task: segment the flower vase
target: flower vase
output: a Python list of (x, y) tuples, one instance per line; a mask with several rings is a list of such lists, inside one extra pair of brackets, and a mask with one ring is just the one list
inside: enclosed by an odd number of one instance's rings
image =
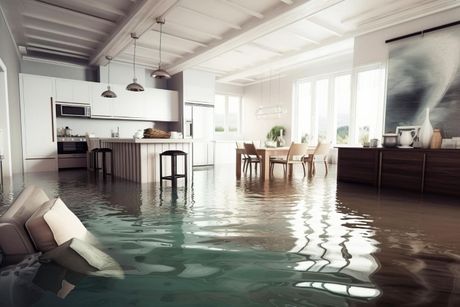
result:
[(277, 139), (277, 147), (284, 147), (286, 143), (284, 138), (283, 135), (283, 131), (281, 128), (280, 133), (280, 134)]
[(426, 111), (426, 117), (424, 122), (422, 125), (420, 132), (420, 137), (419, 139), (423, 148), (430, 148), (432, 136), (433, 136), (433, 128), (429, 118), (429, 108), (427, 108)]

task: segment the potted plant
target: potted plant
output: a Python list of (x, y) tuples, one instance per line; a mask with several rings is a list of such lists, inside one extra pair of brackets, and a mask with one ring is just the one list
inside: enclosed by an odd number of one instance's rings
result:
[(270, 130), (266, 137), (267, 139), (266, 146), (269, 147), (275, 147), (272, 145), (277, 144), (274, 146), (283, 146), (285, 142), (283, 136), (286, 130), (285, 127), (281, 126), (275, 126), (270, 129)]

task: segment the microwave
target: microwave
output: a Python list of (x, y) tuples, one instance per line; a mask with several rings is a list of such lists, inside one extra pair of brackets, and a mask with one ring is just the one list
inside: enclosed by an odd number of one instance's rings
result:
[(74, 104), (65, 104), (57, 103), (56, 106), (56, 116), (59, 117), (82, 117), (89, 118), (91, 115), (91, 108), (90, 106)]

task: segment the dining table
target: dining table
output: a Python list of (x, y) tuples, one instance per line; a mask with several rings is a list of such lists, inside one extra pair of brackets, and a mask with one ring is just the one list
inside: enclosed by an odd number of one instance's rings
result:
[[(270, 157), (276, 156), (285, 157), (287, 156), (290, 147), (262, 147), (256, 149), (258, 154), (261, 158), (260, 175), (260, 180), (269, 180), (270, 176)], [(236, 148), (236, 178), (239, 179), (241, 178), (241, 166), (242, 156), (246, 150), (242, 148)], [(312, 154), (314, 152), (314, 148), (308, 149), (308, 154)], [(289, 173), (292, 174), (292, 169), (293, 165), (291, 163), (289, 166)]]

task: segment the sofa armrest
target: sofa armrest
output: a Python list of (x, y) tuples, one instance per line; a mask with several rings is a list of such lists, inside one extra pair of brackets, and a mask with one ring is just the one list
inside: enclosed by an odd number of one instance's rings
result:
[(7, 263), (8, 264), (17, 262), (21, 260), (26, 256), (32, 253), (35, 253), (36, 251), (27, 233), (23, 226), (19, 225), (14, 221), (3, 220), (0, 224), (0, 249), (3, 255), (4, 259), (3, 263)]

